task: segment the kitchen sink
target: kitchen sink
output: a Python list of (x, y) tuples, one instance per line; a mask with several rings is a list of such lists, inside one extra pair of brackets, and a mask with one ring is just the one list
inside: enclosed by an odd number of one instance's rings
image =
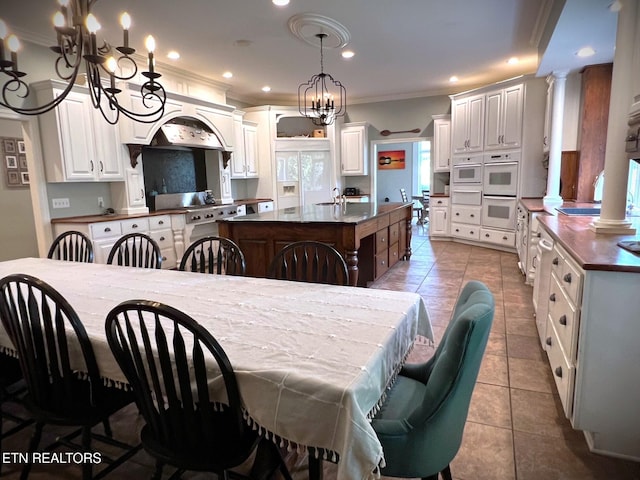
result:
[(570, 216), (599, 216), (601, 209), (599, 208), (571, 207), (564, 208), (555, 208), (559, 213)]

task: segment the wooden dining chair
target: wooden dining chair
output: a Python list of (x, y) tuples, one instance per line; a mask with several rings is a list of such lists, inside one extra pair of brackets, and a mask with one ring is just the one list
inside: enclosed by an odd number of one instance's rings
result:
[[(417, 218), (417, 222), (419, 225), (423, 223), (422, 215), (423, 207), (419, 202), (412, 200), (410, 201), (413, 203), (412, 212)], [(408, 196), (404, 188), (400, 188), (401, 199), (403, 203), (410, 203)]]
[[(258, 448), (251, 478), (269, 478), (278, 468), (287, 480), (291, 478), (275, 444), (250, 427), (243, 417), (241, 396), (233, 368), (224, 350), (211, 333), (182, 311), (161, 303), (142, 300), (124, 301), (109, 312), (106, 319), (106, 332), (109, 345), (136, 398), (137, 405), (146, 424), (140, 434), (143, 447), (157, 462), (154, 478), (160, 479), (164, 465), (170, 465), (178, 469), (172, 478), (186, 470), (213, 472), (226, 479), (228, 470), (241, 464)], [(223, 401), (215, 401), (209, 391), (215, 379)], [(259, 474), (256, 470), (263, 466), (273, 471)]]
[[(136, 453), (140, 447), (126, 444), (113, 438), (108, 420), (110, 416), (135, 401), (130, 391), (106, 386), (100, 374), (92, 346), (86, 331), (75, 311), (59, 292), (45, 282), (27, 274), (14, 274), (0, 279), (0, 319), (18, 355), (21, 372), (27, 387), (24, 404), (36, 423), (33, 435), (28, 447), (29, 461), (24, 465), (21, 478), (26, 478), (31, 470), (32, 453), (38, 449), (45, 425), (80, 427), (58, 439), (44, 449), (50, 451), (63, 446), (81, 452), (91, 452), (93, 439), (125, 450), (116, 460), (104, 454), (100, 458), (109, 465), (100, 471), (100, 475), (106, 475)], [(92, 462), (82, 462), (83, 480), (92, 479)], [(92, 428), (100, 422), (104, 425), (105, 435), (93, 433)], [(80, 436), (80, 444), (73, 440)]]
[(341, 254), (333, 246), (317, 241), (299, 241), (288, 244), (275, 255), (269, 267), (267, 278), (296, 281), (340, 285), (349, 285), (347, 265)]
[(94, 261), (94, 254), (91, 241), (84, 233), (77, 231), (68, 231), (59, 235), (53, 242), (46, 257), (51, 259), (71, 261), (91, 263)]
[(197, 240), (188, 247), (183, 256), (178, 270), (214, 274), (239, 275), (244, 275), (246, 267), (244, 254), (236, 243), (226, 238), (214, 236), (209, 236)]
[(107, 264), (115, 264), (125, 266), (160, 269), (162, 262), (161, 250), (157, 243), (148, 235), (141, 233), (132, 233), (123, 236), (115, 243), (111, 249), (107, 259)]

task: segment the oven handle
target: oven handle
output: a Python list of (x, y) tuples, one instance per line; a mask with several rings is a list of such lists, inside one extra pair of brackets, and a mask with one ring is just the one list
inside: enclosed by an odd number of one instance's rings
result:
[(465, 168), (469, 168), (480, 167), (483, 165), (481, 164), (477, 164), (473, 163), (475, 164), (464, 164), (454, 165), (453, 167), (454, 169)]
[(509, 166), (513, 165), (517, 166), (518, 164), (517, 162), (511, 161), (509, 162), (494, 162), (486, 163), (485, 165), (486, 167), (497, 166)]

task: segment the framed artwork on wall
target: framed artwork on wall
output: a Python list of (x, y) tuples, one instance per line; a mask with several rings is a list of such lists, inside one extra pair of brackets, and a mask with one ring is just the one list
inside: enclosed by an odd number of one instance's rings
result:
[(395, 150), (391, 151), (380, 151), (378, 154), (378, 170), (386, 170), (405, 169), (405, 150)]
[(0, 138), (0, 146), (2, 153), (0, 161), (3, 161), (4, 174), (7, 187), (15, 188), (18, 187), (28, 187), (30, 183), (25, 146), (24, 141), (20, 138), (6, 138)]

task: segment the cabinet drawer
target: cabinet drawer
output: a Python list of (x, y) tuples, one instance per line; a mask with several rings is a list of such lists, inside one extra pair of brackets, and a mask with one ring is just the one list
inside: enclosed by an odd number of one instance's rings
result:
[(122, 235), (121, 224), (117, 220), (112, 222), (102, 222), (90, 225), (91, 235), (93, 239), (103, 238), (116, 236), (118, 237)]
[(157, 230), (166, 229), (171, 227), (171, 220), (170, 215), (161, 215), (157, 216), (153, 216), (149, 217), (149, 230)]
[(400, 253), (399, 243), (396, 242), (396, 243), (390, 246), (388, 253), (388, 260), (389, 268), (393, 267), (399, 260), (400, 258)]
[(482, 205), (482, 191), (480, 186), (477, 187), (470, 189), (465, 189), (462, 187), (454, 187), (452, 191), (452, 205), (456, 204), (467, 205)]
[(376, 234), (376, 253), (379, 253), (385, 251), (389, 248), (389, 228), (384, 228), (377, 231)]
[(274, 207), (273, 202), (262, 202), (258, 203), (258, 213), (273, 211)]
[(165, 249), (161, 250), (162, 263), (161, 266), (162, 269), (173, 269), (177, 268), (177, 256), (173, 247)]
[(549, 298), (549, 320), (553, 325), (563, 349), (569, 361), (573, 362), (577, 354), (577, 341), (579, 317), (579, 312), (569, 299), (560, 284), (560, 280), (552, 273)]
[(573, 261), (570, 257), (566, 256), (562, 267), (562, 276), (559, 277), (560, 283), (567, 293), (568, 296), (575, 305), (579, 305), (581, 300), (581, 296), (583, 279), (583, 275), (582, 271)]
[(149, 232), (149, 222), (148, 218), (143, 217), (129, 220), (125, 220), (121, 221), (122, 234), (124, 235), (132, 233), (145, 233)]
[(386, 250), (383, 252), (378, 253), (375, 257), (376, 261), (375, 272), (375, 278), (379, 277), (387, 271), (389, 267), (388, 255), (388, 251)]
[(390, 215), (384, 215), (384, 216), (377, 218), (377, 229), (379, 230), (389, 226), (390, 225), (389, 216)]
[(148, 235), (157, 243), (161, 250), (168, 249), (174, 249), (173, 234), (171, 229), (165, 229), (161, 230), (151, 231)]
[(547, 352), (552, 373), (566, 417), (570, 418), (572, 413), (574, 385), (575, 375), (575, 367), (570, 364), (564, 356), (558, 340), (552, 326), (548, 325), (547, 330), (548, 336), (546, 340), (547, 346)]
[(480, 235), (480, 240), (492, 243), (510, 247), (515, 247), (515, 232), (487, 229), (489, 228), (481, 228)]
[(555, 273), (559, 277), (561, 276), (564, 262), (564, 258), (557, 244), (555, 244), (553, 249), (551, 253), (551, 271)]
[(398, 243), (400, 234), (400, 225), (399, 223), (395, 223), (389, 226), (389, 244), (392, 245)]
[(444, 207), (449, 205), (449, 198), (447, 197), (431, 197), (429, 201), (430, 208), (431, 207)]
[(462, 223), (474, 225), (480, 225), (482, 207), (468, 206), (454, 205), (451, 207), (452, 217), (452, 221), (458, 223)]
[(480, 240), (480, 229), (478, 226), (464, 225), (466, 224), (451, 223), (451, 234), (456, 237), (469, 239), (472, 240)]

